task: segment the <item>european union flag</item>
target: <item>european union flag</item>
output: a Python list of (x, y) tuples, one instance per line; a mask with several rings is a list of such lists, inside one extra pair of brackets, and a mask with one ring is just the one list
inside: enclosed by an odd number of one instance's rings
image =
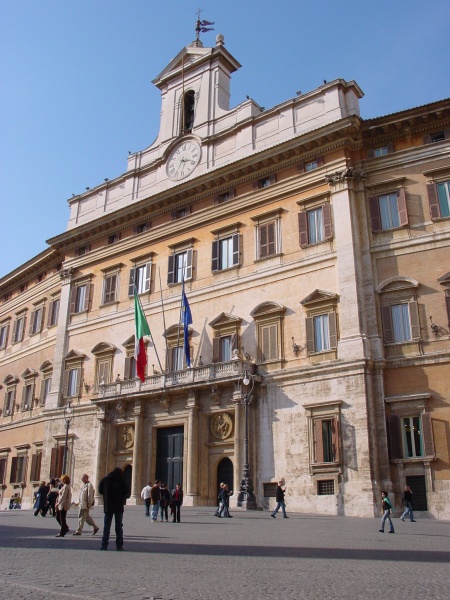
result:
[(184, 332), (184, 351), (186, 360), (186, 364), (189, 368), (191, 365), (190, 355), (189, 336), (189, 325), (192, 324), (192, 316), (189, 304), (185, 293), (184, 286), (184, 282), (183, 280), (182, 295), (182, 301), (181, 305), (182, 313), (182, 320)]

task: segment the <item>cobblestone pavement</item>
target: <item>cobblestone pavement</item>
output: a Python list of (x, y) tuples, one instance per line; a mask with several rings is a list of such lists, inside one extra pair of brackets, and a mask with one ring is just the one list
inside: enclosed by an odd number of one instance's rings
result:
[[(450, 599), (450, 523), (425, 518), (413, 524), (395, 519), (396, 535), (380, 534), (378, 520), (346, 517), (331, 517), (291, 514), (289, 520), (271, 518), (268, 512), (234, 512), (234, 519), (215, 519), (211, 508), (186, 508), (182, 510), (182, 524), (151, 523), (144, 515), (143, 507), (127, 507), (124, 516), (125, 552), (115, 551), (114, 536), (107, 552), (99, 552), (101, 530), (94, 538), (86, 524), (82, 537), (71, 537), (76, 525), (76, 511), (69, 511), (68, 522), (71, 532), (64, 538), (55, 538), (57, 523), (52, 517), (42, 518), (34, 517), (31, 511), (1, 511), (0, 519), (0, 600), (17, 600), (31, 597), (35, 600), (100, 600), (105, 599), (150, 600), (220, 600), (238, 598), (282, 600), (297, 599), (380, 599), (384, 597), (399, 599)], [(98, 524), (102, 523), (102, 507), (96, 506), (92, 513)]]

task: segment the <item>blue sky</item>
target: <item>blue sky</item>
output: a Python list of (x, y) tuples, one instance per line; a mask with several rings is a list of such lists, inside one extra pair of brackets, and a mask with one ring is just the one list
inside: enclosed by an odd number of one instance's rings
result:
[[(46, 240), (65, 231), (69, 214), (67, 199), (125, 171), (128, 151), (138, 151), (152, 144), (159, 126), (160, 96), (151, 81), (185, 45), (193, 41), (198, 2), (143, 0), (0, 0), (0, 154), (1, 192), (0, 278), (46, 248)], [(231, 103), (234, 107), (249, 95), (262, 106), (269, 107), (294, 97), (299, 89), (304, 93), (336, 78), (355, 80), (366, 94), (361, 101), (362, 118), (372, 118), (450, 97), (448, 32), (450, 23), (450, 2), (446, 0), (379, 0), (375, 2), (360, 0), (324, 0), (320, 3), (301, 0), (203, 0), (201, 18), (215, 22), (215, 31), (201, 35), (204, 46), (214, 46), (216, 34), (224, 34), (226, 47), (243, 66), (232, 78)]]

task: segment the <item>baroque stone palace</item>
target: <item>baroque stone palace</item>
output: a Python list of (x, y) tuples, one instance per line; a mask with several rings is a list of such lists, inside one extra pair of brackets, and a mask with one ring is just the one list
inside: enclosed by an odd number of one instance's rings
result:
[[(232, 75), (241, 65), (228, 51), (220, 34), (214, 48), (205, 48), (199, 40), (184, 48), (153, 81), (162, 94), (159, 137), (146, 149), (128, 156), (127, 172), (69, 200), (70, 214), (67, 231), (49, 240), (47, 249), (0, 280), (0, 475), (2, 508), (15, 493), (24, 507), (31, 507), (39, 480), (61, 475), (64, 467), (78, 485), (82, 473), (89, 473), (94, 484), (117, 465), (123, 468), (131, 484), (131, 503), (139, 502), (142, 486), (158, 477), (172, 484), (182, 482), (188, 505), (215, 506), (219, 482), (228, 482), (237, 497), (247, 450), (249, 472), (259, 509), (273, 506), (276, 480), (285, 478), (289, 510), (325, 514), (373, 516), (379, 512), (380, 491), (385, 488), (398, 507), (405, 483), (413, 488), (415, 510), (450, 519), (450, 138), (450, 99), (368, 120), (361, 119), (359, 102), (364, 94), (354, 81), (335, 80), (267, 109), (250, 98), (231, 109), (230, 86)], [(135, 376), (133, 291), (136, 286), (152, 335), (145, 340), (148, 362), (145, 382)], [(193, 319), (188, 331), (192, 365), (185, 367), (179, 302), (183, 280)], [(241, 378), (249, 370), (253, 389), (244, 407)]]

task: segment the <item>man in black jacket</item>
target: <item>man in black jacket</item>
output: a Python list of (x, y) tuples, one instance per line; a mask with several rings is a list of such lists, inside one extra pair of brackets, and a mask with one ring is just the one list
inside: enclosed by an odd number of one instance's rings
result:
[(283, 514), (283, 518), (289, 518), (286, 514), (284, 495), (286, 490), (286, 488), (283, 489), (282, 485), (284, 485), (284, 480), (279, 480), (276, 490), (276, 497), (277, 505), (275, 509), (271, 514), (271, 517), (276, 518), (276, 515), (281, 507)]
[(104, 525), (101, 550), (107, 550), (113, 516), (115, 520), (116, 544), (117, 550), (123, 550), (123, 520), (124, 506), (130, 495), (130, 492), (122, 471), (121, 467), (117, 467), (100, 481), (98, 490), (104, 499)]

